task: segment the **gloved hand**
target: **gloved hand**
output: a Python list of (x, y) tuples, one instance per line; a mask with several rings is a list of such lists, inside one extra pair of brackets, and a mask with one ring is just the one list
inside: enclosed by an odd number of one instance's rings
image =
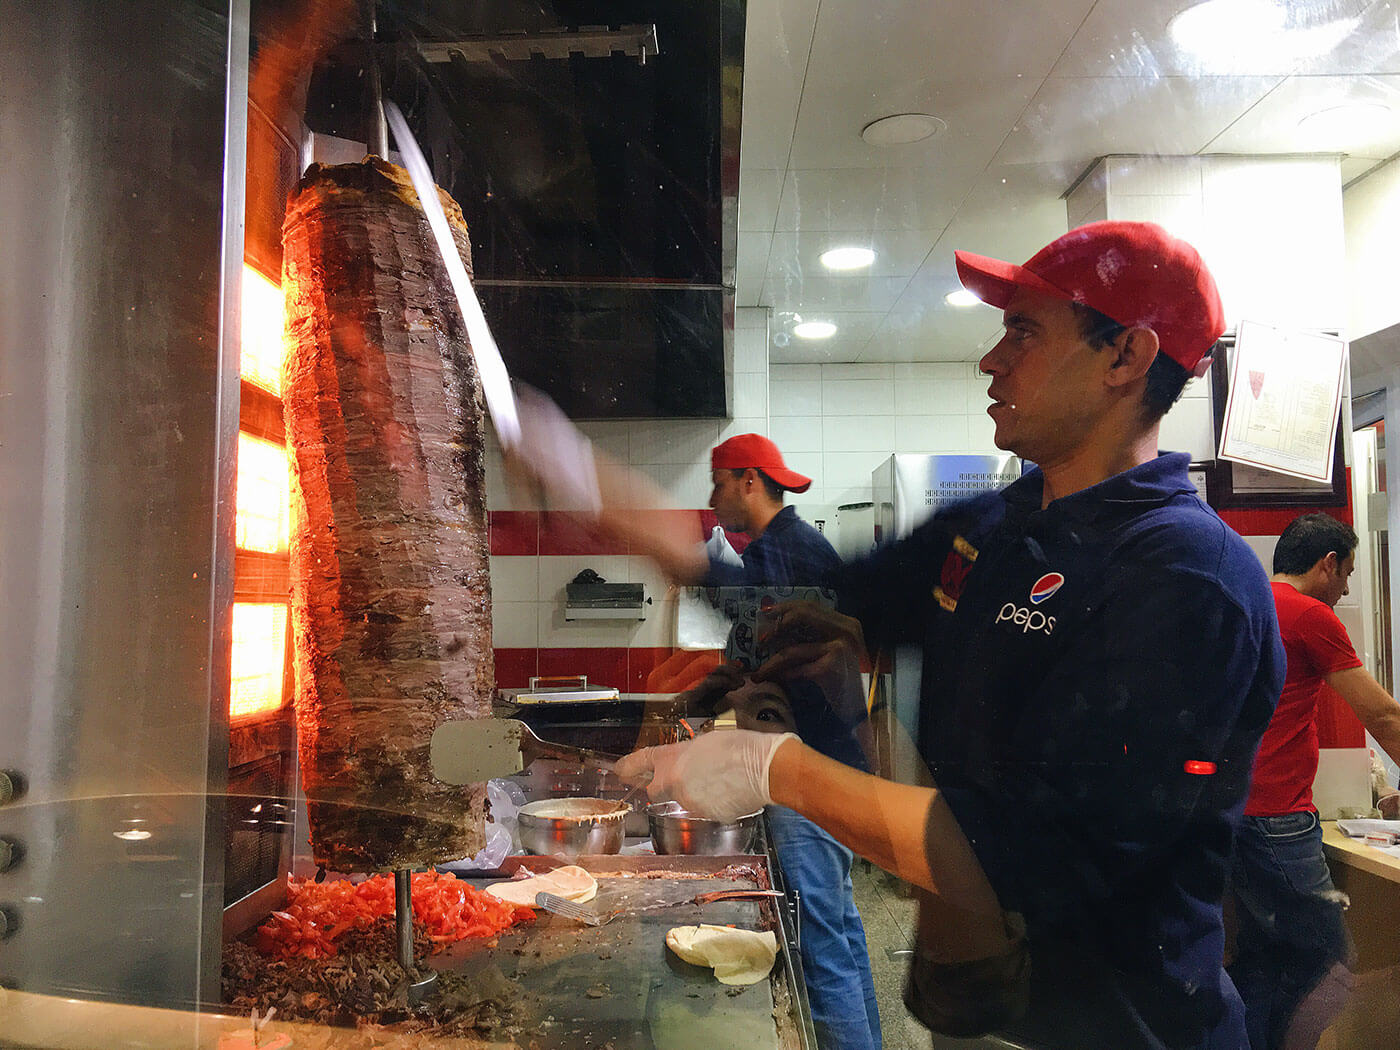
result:
[(505, 461), (509, 470), (541, 488), (551, 504), (557, 509), (581, 512), (596, 516), (602, 508), (598, 476), (591, 443), (547, 395), (524, 384), (517, 387), (517, 407), (521, 430), (519, 444), (505, 451)]
[(640, 782), (649, 771), (653, 775), (647, 793), (653, 801), (676, 800), (688, 811), (702, 818), (728, 822), (759, 810), (773, 802), (768, 787), (769, 768), (776, 750), (789, 739), (798, 740), (795, 734), (787, 733), (778, 735), (746, 730), (709, 732), (692, 741), (642, 749), (619, 760), (614, 771), (625, 781)]

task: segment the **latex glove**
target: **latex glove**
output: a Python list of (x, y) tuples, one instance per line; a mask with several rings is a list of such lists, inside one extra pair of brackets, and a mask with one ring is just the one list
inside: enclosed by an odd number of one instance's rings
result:
[(591, 443), (547, 395), (525, 384), (517, 388), (517, 407), (521, 428), (520, 442), (513, 448), (505, 450), (507, 467), (538, 485), (557, 509), (578, 511), (596, 516), (602, 508), (597, 469)]
[(779, 746), (797, 735), (788, 733), (778, 735), (746, 730), (709, 732), (692, 741), (642, 749), (619, 760), (614, 768), (618, 776), (633, 783), (643, 780), (649, 771), (653, 776), (647, 791), (653, 801), (676, 800), (689, 812), (706, 819), (730, 822), (773, 803), (768, 787), (769, 767)]

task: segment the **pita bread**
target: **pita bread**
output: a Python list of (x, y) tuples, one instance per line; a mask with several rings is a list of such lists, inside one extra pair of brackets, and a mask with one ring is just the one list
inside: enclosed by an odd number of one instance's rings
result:
[(726, 985), (750, 985), (762, 980), (771, 972), (777, 953), (776, 935), (770, 931), (761, 932), (704, 924), (672, 928), (666, 935), (666, 945), (683, 961), (696, 965), (712, 967), (718, 980)]
[(535, 907), (536, 893), (548, 892), (571, 901), (584, 903), (593, 899), (597, 892), (597, 880), (587, 871), (578, 865), (567, 865), (521, 880), (513, 880), (488, 887), (486, 892), (510, 903)]

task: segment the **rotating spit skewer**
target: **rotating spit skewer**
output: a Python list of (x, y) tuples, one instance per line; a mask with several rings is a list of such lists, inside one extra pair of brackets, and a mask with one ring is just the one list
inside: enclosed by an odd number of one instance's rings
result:
[(399, 869), (394, 872), (395, 894), (395, 908), (398, 961), (409, 976), (408, 998), (411, 1004), (416, 1004), (437, 993), (438, 973), (426, 968), (419, 970), (415, 964), (413, 946), (413, 917), (411, 893), (411, 869)]

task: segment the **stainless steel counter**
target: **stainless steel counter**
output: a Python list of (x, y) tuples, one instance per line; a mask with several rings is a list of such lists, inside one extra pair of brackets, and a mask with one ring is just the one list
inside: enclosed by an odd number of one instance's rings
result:
[[(625, 914), (599, 928), (541, 912), (536, 923), (504, 932), (495, 947), (463, 941), (431, 959), (434, 967), (468, 974), (492, 966), (526, 990), (528, 1012), (535, 1017), (534, 1039), (541, 1049), (611, 1046), (612, 1050), (713, 1050), (718, 1046), (810, 1050), (816, 1046), (791, 914), (784, 900), (683, 904), (638, 914)], [(590, 905), (600, 910), (643, 906), (720, 889), (771, 888), (771, 870), (766, 856), (720, 857), (607, 857), (581, 858), (578, 862), (599, 880), (598, 896)], [(730, 987), (717, 982), (711, 970), (682, 962), (664, 946), (665, 933), (672, 927), (702, 923), (776, 932), (780, 951), (771, 978), (747, 987)], [(551, 857), (510, 858), (502, 869), (503, 877), (521, 866), (540, 872), (560, 863)], [(499, 880), (474, 878), (466, 880), (479, 887)]]

